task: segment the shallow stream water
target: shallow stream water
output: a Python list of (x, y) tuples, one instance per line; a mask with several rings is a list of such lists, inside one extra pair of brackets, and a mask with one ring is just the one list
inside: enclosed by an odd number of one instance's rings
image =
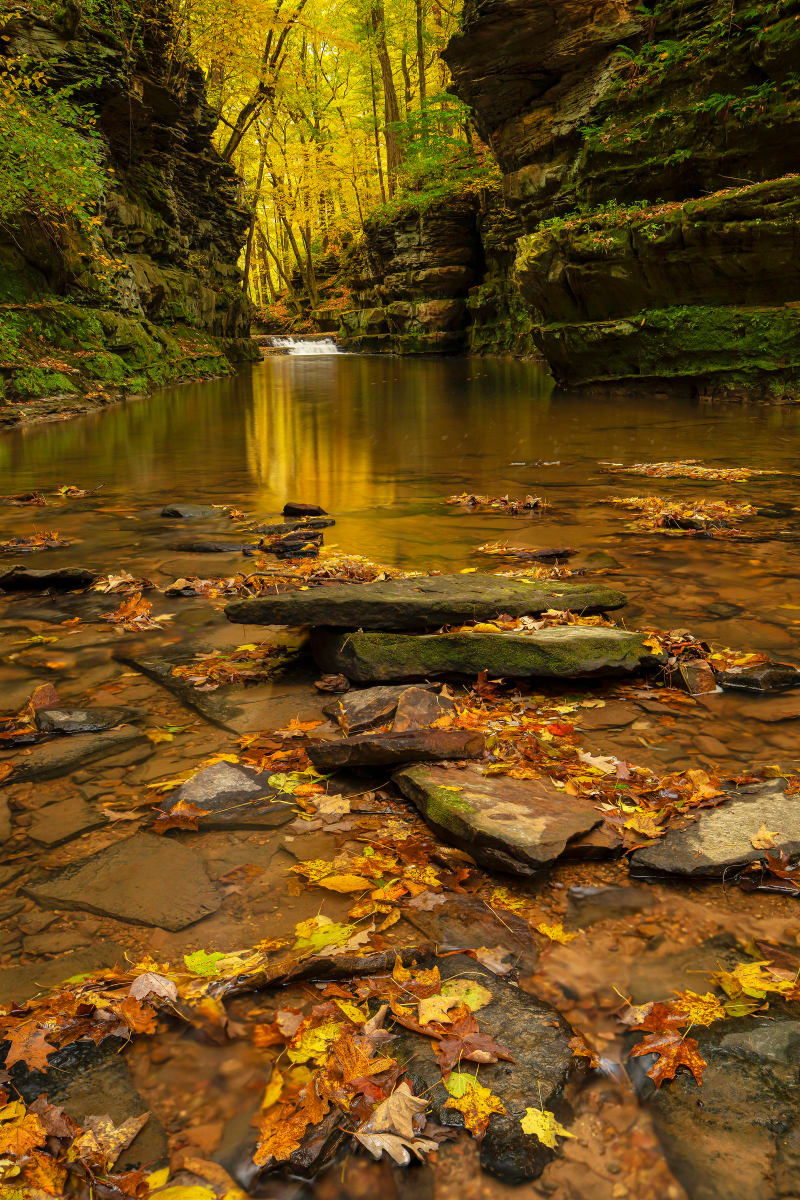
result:
[[(186, 554), (172, 546), (193, 537), (240, 538), (236, 523), (223, 515), (202, 522), (164, 520), (160, 510), (169, 502), (229, 505), (260, 518), (277, 517), (287, 499), (319, 504), (337, 519), (325, 533), (326, 546), (408, 570), (495, 570), (520, 564), (477, 551), (485, 543), (575, 550), (569, 564), (626, 591), (630, 603), (616, 619), (631, 628), (685, 630), (713, 644), (800, 662), (799, 410), (673, 400), (647, 391), (619, 402), (554, 392), (537, 366), (509, 360), (409, 360), (317, 354), (273, 357), (233, 378), (172, 388), (93, 416), (16, 430), (0, 437), (0, 494), (37, 490), (49, 495), (45, 507), (0, 507), (0, 540), (55, 529), (71, 546), (7, 559), (34, 567), (78, 565), (106, 574), (125, 570), (163, 586), (178, 577), (229, 575), (242, 568), (240, 556)], [(89, 619), (64, 627), (80, 610), (60, 600), (55, 618), (40, 597), (0, 597), (0, 692), (5, 713), (18, 712), (35, 686), (52, 682), (63, 704), (131, 704), (146, 710), (150, 727), (174, 732), (142, 754), (122, 755), (54, 779), (8, 787), (12, 831), (3, 865), (5, 929), (0, 947), (0, 1001), (35, 982), (57, 981), (62, 956), (108, 950), (109, 961), (146, 952), (165, 958), (198, 948), (231, 950), (319, 911), (320, 900), (286, 887), (284, 871), (295, 857), (327, 857), (334, 840), (322, 830), (298, 850), (257, 835), (197, 834), (211, 878), (233, 881), (221, 911), (179, 934), (127, 924), (95, 913), (52, 912), (49, 925), (19, 889), (35, 872), (60, 868), (138, 829), (153, 801), (147, 786), (234, 744), (230, 732), (206, 722), (119, 659), (120, 648), (151, 652), (187, 640), (226, 645), (243, 635), (203, 600), (158, 598), (154, 611), (169, 618), (161, 628), (128, 635)], [(786, 897), (665, 884), (652, 887), (657, 907), (646, 915), (601, 921), (579, 942), (548, 947), (529, 979), (577, 1025), (612, 1042), (610, 1015), (621, 991), (640, 1002), (681, 986), (701, 987), (714, 953), (693, 949), (732, 932), (796, 943), (800, 922)], [(800, 702), (719, 693), (669, 708), (644, 699), (629, 719), (604, 721), (602, 707), (585, 713), (587, 747), (667, 771), (694, 767), (735, 773), (770, 764), (796, 766)], [(221, 1048), (176, 1033), (133, 1047), (129, 1057), (138, 1088), (165, 1127), (173, 1157), (186, 1143), (209, 1157), (257, 1102), (263, 1083), (258, 1056), (246, 1040)], [(580, 1138), (524, 1194), (575, 1197), (699, 1196), (663, 1158), (647, 1117), (611, 1072), (572, 1098)], [(377, 1186), (390, 1196), (481, 1197), (506, 1190), (477, 1169), (473, 1146), (446, 1146), (436, 1171), (401, 1172), (354, 1157), (328, 1172), (312, 1189), (320, 1197), (373, 1195)], [(750, 501), (761, 513), (741, 524), (742, 540), (640, 532), (632, 515), (607, 503), (610, 497), (638, 495)], [(45, 804), (73, 804), (77, 792), (84, 802), (114, 816), (109, 825), (52, 839), (27, 835)], [(680, 460), (769, 472), (739, 484), (621, 474), (614, 466)], [(622, 882), (624, 866), (597, 863), (557, 868), (538, 892), (545, 913), (563, 917), (566, 886)], [(446, 504), (446, 497), (461, 492), (545, 498), (544, 512), (523, 516)], [(318, 711), (309, 678), (275, 688), (273, 729)], [(87, 499), (61, 499), (51, 495), (66, 484), (100, 491)], [(300, 1185), (271, 1183), (259, 1194), (292, 1198)], [(256, 887), (246, 872), (253, 857), (271, 866)], [(326, 899), (326, 912), (337, 918), (336, 901)]]

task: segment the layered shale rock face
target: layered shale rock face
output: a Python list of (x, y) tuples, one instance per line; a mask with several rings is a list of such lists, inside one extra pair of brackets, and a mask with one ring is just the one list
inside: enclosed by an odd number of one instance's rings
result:
[(166, 43), (151, 22), (146, 39), (123, 44), (116, 34), (80, 14), (80, 6), (68, 5), (49, 20), (22, 7), (0, 23), (0, 53), (9, 63), (41, 68), (52, 90), (70, 89), (71, 99), (93, 115), (102, 146), (107, 185), (99, 214), (98, 241), (93, 248), (85, 235), (67, 226), (56, 235), (22, 211), (14, 227), (0, 229), (0, 351), (6, 403), (0, 403), (0, 422), (12, 422), (28, 401), (41, 400), (58, 410), (180, 379), (224, 373), (233, 361), (254, 355), (249, 338), (249, 311), (236, 265), (248, 220), (237, 204), (237, 176), (211, 144), (216, 118), (206, 101), (202, 74), (194, 64), (169, 62)]
[(348, 271), (358, 304), (341, 316), (341, 342), (348, 349), (414, 354), (459, 352), (467, 349), (469, 316), (466, 299), (469, 291), (481, 280), (483, 269), (482, 249), (477, 226), (477, 198), (468, 195), (436, 204), (423, 213), (410, 210), (387, 217), (372, 217), (365, 223), (364, 236), (351, 256)]
[(532, 322), (532, 336), (561, 385), (655, 379), (683, 380), (703, 394), (794, 396), (800, 367), (800, 188), (795, 147), (800, 126), (800, 2), (786, 0), (465, 0), (463, 29), (445, 51), (459, 95), (472, 105), (482, 137), (492, 146), (504, 174), (505, 201), (524, 231), (516, 240), (511, 275)]

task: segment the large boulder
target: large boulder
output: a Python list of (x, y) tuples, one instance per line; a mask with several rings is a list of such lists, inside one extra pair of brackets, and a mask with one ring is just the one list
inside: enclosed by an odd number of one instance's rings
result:
[[(683, 830), (671, 830), (659, 841), (635, 851), (630, 860), (631, 871), (636, 875), (673, 874), (702, 877), (720, 877), (763, 858), (768, 851), (775, 854), (782, 852), (791, 859), (800, 858), (800, 803), (795, 795), (787, 795), (785, 780), (776, 780), (743, 789), (717, 808), (705, 812)], [(764, 829), (769, 831), (774, 849), (764, 843)]]
[(461, 675), (474, 676), (485, 670), (493, 677), (528, 678), (573, 678), (625, 674), (659, 666), (663, 658), (647, 645), (645, 635), (616, 628), (571, 625), (552, 627), (529, 634), (473, 633), (410, 635), (375, 632), (342, 633), (333, 629), (315, 629), (312, 638), (312, 650), (317, 665), (326, 672), (343, 674), (357, 683), (375, 683)]
[(275, 788), (269, 782), (272, 772), (260, 772), (251, 768), (220, 761), (201, 770), (166, 798), (161, 809), (167, 815), (180, 806), (191, 804), (204, 811), (197, 826), (204, 831), (211, 829), (273, 829), (288, 823), (296, 814), (296, 807), (290, 795)]
[(521, 875), (531, 875), (571, 851), (584, 857), (579, 839), (601, 823), (601, 813), (584, 801), (567, 795), (545, 779), (517, 780), (501, 776), (485, 776), (477, 765), (459, 769), (437, 766), (408, 767), (394, 775), (394, 782), (403, 794), (414, 803), (425, 820), (444, 840), (466, 850), (476, 861), (489, 868)]
[(594, 613), (620, 608), (626, 603), (626, 597), (618, 590), (598, 585), (555, 582), (545, 584), (519, 579), (483, 574), (435, 576), (380, 581), (370, 584), (340, 584), (232, 602), (225, 609), (228, 620), (244, 624), (333, 626), (346, 629), (411, 630), (434, 629), (444, 625), (490, 620), (503, 613), (513, 617), (539, 615), (549, 609)]

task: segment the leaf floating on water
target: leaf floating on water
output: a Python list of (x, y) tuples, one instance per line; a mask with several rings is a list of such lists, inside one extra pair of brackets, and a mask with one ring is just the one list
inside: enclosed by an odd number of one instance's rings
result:
[(556, 1137), (569, 1138), (575, 1138), (576, 1135), (572, 1134), (559, 1123), (551, 1112), (547, 1110), (528, 1107), (520, 1122), (523, 1132), (536, 1137), (541, 1143), (551, 1149), (556, 1150), (558, 1145)]
[(663, 1080), (673, 1080), (679, 1067), (684, 1067), (692, 1073), (698, 1085), (702, 1085), (703, 1070), (708, 1064), (700, 1055), (698, 1042), (690, 1037), (682, 1036), (678, 1031), (668, 1031), (663, 1033), (651, 1034), (631, 1050), (631, 1057), (638, 1057), (650, 1054), (657, 1054), (657, 1060), (645, 1074), (653, 1081), (656, 1087), (660, 1087)]

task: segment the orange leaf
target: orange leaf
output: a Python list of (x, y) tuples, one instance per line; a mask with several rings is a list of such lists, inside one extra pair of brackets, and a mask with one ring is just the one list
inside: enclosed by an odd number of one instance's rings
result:
[(677, 1069), (682, 1066), (688, 1069), (694, 1077), (698, 1085), (702, 1085), (702, 1074), (707, 1062), (701, 1057), (697, 1041), (689, 1037), (682, 1037), (677, 1031), (668, 1031), (645, 1038), (631, 1050), (631, 1057), (638, 1057), (653, 1053), (659, 1056), (647, 1074), (658, 1088), (665, 1079), (674, 1079)]

